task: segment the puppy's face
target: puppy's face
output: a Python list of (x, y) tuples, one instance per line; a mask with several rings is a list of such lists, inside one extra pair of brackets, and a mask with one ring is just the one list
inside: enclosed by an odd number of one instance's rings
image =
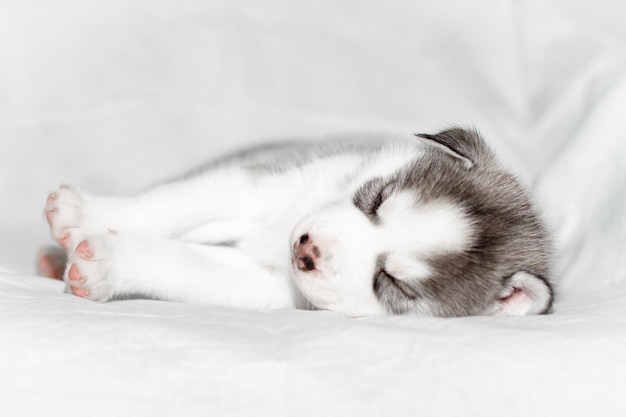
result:
[[(428, 261), (440, 254), (450, 254), (462, 251), (471, 244), (473, 233), (471, 219), (463, 210), (446, 201), (421, 203), (418, 196), (411, 189), (394, 192), (381, 181), (376, 180), (377, 193), (370, 195), (361, 194), (356, 197), (356, 202), (350, 201), (333, 204), (306, 218), (296, 228), (294, 235), (293, 261), (296, 271), (296, 282), (309, 300), (319, 308), (331, 310), (348, 316), (378, 315), (393, 311), (384, 298), (393, 297), (402, 305), (405, 297), (407, 302), (416, 300), (418, 286), (433, 276), (433, 266)], [(428, 302), (414, 302), (413, 313), (426, 315), (435, 314)], [(388, 196), (378, 197), (386, 192), (392, 193)]]
[(424, 138), (433, 144), (427, 151), (388, 174), (357, 178), (348, 196), (324, 207), (301, 220), (292, 233), (292, 260), (295, 281), (306, 298), (317, 307), (349, 316), (396, 314), (413, 314), (427, 316), (456, 316), (486, 314), (529, 314), (546, 312), (551, 306), (552, 292), (547, 279), (549, 246), (544, 230), (532, 209), (524, 190), (512, 176), (496, 166), (490, 153), (476, 133), (457, 129)]

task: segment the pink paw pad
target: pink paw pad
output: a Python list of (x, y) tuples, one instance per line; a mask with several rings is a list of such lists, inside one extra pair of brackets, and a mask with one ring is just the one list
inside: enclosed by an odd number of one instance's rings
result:
[(76, 264), (72, 264), (68, 272), (68, 276), (70, 280), (70, 281), (74, 281), (76, 285), (81, 284), (86, 282), (86, 280), (81, 275)]
[(70, 287), (75, 296), (84, 297), (90, 295), (89, 289), (85, 288), (80, 288), (87, 280), (83, 277), (81, 275), (76, 264), (72, 264), (69, 269), (68, 274)]
[(70, 237), (69, 233), (65, 232), (67, 233), (63, 233), (58, 239), (57, 237), (57, 241), (59, 244), (61, 246), (65, 249), (69, 248), (68, 247), (68, 241)]
[(47, 204), (50, 205), (55, 201), (57, 200), (58, 196), (57, 197), (56, 193), (52, 193), (48, 196), (47, 200)]
[(90, 259), (93, 257), (93, 253), (90, 248), (87, 241), (83, 239), (77, 246), (75, 250), (76, 253), (84, 259)]
[(63, 274), (65, 265), (66, 264), (58, 262), (58, 260), (48, 255), (44, 255), (39, 258), (37, 265), (39, 271), (46, 277), (56, 279), (62, 279)]
[(55, 209), (51, 209), (46, 212), (46, 218), (48, 222), (48, 223), (51, 227), (53, 224), (54, 217), (55, 213), (57, 210)]
[(87, 289), (83, 289), (79, 288), (71, 287), (71, 289), (74, 295), (82, 298), (86, 297), (90, 295), (90, 291)]

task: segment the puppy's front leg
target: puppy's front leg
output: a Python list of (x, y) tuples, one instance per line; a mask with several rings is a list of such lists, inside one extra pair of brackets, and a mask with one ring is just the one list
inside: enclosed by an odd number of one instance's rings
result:
[(76, 248), (68, 252), (68, 267), (65, 272), (64, 279), (73, 294), (91, 300), (103, 302), (113, 299), (136, 297), (257, 309), (284, 308), (293, 308), (302, 306), (301, 298), (290, 279), (288, 272), (272, 270), (259, 266), (257, 262), (233, 247), (210, 246), (151, 236), (140, 236), (127, 233), (109, 233), (87, 236), (77, 244)]

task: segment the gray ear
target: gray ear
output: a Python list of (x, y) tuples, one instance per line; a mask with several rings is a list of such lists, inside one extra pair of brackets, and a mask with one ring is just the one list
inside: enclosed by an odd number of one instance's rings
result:
[(519, 315), (542, 314), (548, 313), (552, 307), (553, 293), (550, 284), (545, 280), (535, 275), (521, 271), (515, 274), (508, 280), (505, 288), (499, 296), (499, 299), (495, 301), (491, 315)]
[(426, 143), (439, 149), (459, 160), (463, 163), (466, 169), (470, 169), (479, 164), (482, 160), (491, 158), (491, 153), (479, 133), (473, 130), (468, 130), (460, 128), (452, 128), (440, 132), (434, 135), (428, 134), (416, 134), (415, 136), (419, 138), (424, 139)]

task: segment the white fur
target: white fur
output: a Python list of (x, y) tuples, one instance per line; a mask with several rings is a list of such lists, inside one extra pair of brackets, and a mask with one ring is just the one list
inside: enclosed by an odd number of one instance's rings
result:
[[(374, 294), (372, 283), (378, 255), (386, 254), (384, 268), (400, 280), (429, 278), (431, 271), (426, 260), (430, 255), (463, 249), (471, 240), (472, 225), (462, 209), (444, 200), (423, 204), (413, 192), (402, 192), (389, 197), (379, 208), (380, 224), (375, 224), (352, 203), (355, 191), (370, 178), (390, 176), (425, 154), (422, 145), (411, 137), (388, 144), (373, 159), (370, 153), (347, 152), (317, 159), (276, 173), (244, 168), (236, 163), (220, 165), (186, 180), (164, 184), (136, 196), (118, 198), (93, 196), (68, 187), (57, 190), (45, 210), (53, 215), (51, 227), (53, 236), (58, 239), (67, 236), (69, 260), (64, 279), (75, 288), (88, 291), (84, 297), (97, 301), (108, 301), (111, 297), (140, 295), (162, 299), (260, 309), (313, 307), (332, 310), (348, 316), (388, 314)], [(309, 236), (321, 253), (313, 271), (302, 271), (297, 268), (292, 252), (295, 244), (304, 233)], [(75, 249), (84, 239), (94, 256), (81, 256)], [(80, 271), (81, 281), (70, 280), (69, 271), (72, 265)], [(430, 307), (425, 303), (418, 309), (428, 315)]]
[[(303, 294), (317, 306), (352, 316), (374, 315), (383, 313), (372, 289), (372, 278), (375, 272), (376, 262), (378, 254), (387, 254), (385, 269), (397, 279), (428, 278), (430, 269), (423, 259), (435, 253), (458, 250), (469, 240), (471, 225), (464, 217), (461, 210), (443, 202), (416, 207), (416, 195), (401, 192), (385, 201), (379, 209), (380, 224), (373, 224), (351, 203), (332, 204), (305, 218), (295, 227), (290, 240), (294, 241), (305, 232), (321, 247), (322, 258), (313, 273), (295, 270), (295, 280)], [(422, 255), (421, 260), (416, 254)]]

